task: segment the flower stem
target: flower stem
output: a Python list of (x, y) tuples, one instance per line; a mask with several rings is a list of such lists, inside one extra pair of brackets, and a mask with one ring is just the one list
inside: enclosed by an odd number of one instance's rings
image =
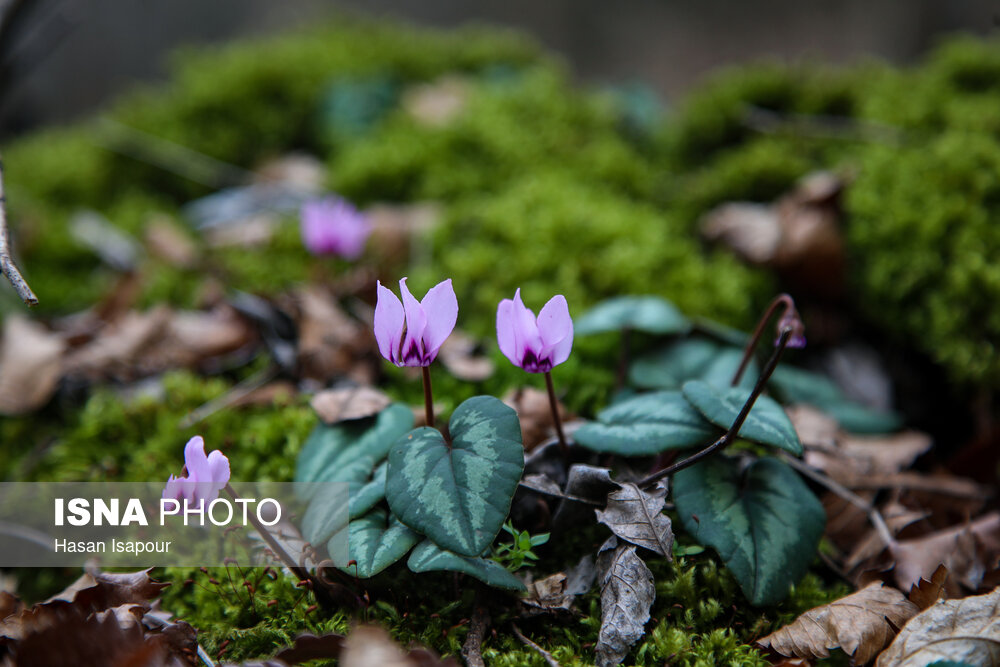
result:
[(433, 428), (435, 424), (435, 420), (430, 372), (428, 366), (422, 366), (423, 385), (425, 402), (425, 415), (426, 425)]
[(625, 386), (631, 354), (631, 327), (624, 327), (621, 331), (620, 349), (618, 365), (616, 376), (616, 390), (619, 391)]
[(736, 386), (739, 382), (757, 344), (768, 322), (779, 307), (783, 305), (786, 313), (795, 308), (794, 302), (791, 296), (786, 293), (781, 293), (771, 303), (759, 321), (745, 348), (741, 362), (731, 382), (731, 386)]
[(756, 401), (776, 367), (792, 333), (791, 328), (784, 328), (781, 333), (774, 352), (766, 364), (753, 389), (744, 404), (740, 412), (726, 433), (714, 442), (698, 452), (645, 478), (639, 485), (643, 487), (650, 486), (669, 475), (688, 467), (717, 452), (722, 450), (735, 440), (739, 431)]
[[(256, 516), (252, 512), (248, 512), (247, 518), (256, 530), (268, 545), (271, 550), (300, 580), (307, 581), (312, 581), (312, 576), (291, 557), (287, 552), (262, 524), (258, 521)], [(236, 501), (238, 496), (233, 488), (228, 482), (225, 487), (226, 492)]]
[(569, 449), (563, 432), (561, 420), (558, 409), (558, 402), (555, 393), (550, 371), (546, 371), (545, 374), (546, 383), (553, 420), (557, 435), (560, 449), (564, 456), (568, 455)]

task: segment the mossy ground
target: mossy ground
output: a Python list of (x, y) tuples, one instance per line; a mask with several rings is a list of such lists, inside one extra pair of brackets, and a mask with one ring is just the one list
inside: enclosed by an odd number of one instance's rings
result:
[[(359, 202), (436, 200), (444, 209), (444, 221), (430, 240), (431, 256), (410, 264), (377, 266), (388, 277), (412, 273), (415, 292), (451, 276), (462, 304), (460, 326), (487, 336), (498, 300), (522, 286), (526, 302), (537, 308), (554, 292), (566, 293), (575, 314), (602, 297), (628, 293), (661, 293), (688, 312), (745, 327), (774, 288), (773, 279), (699, 243), (693, 233), (698, 217), (713, 205), (736, 198), (768, 202), (813, 168), (843, 168), (858, 172), (845, 206), (855, 305), (888, 336), (932, 357), (956, 380), (976, 387), (1000, 383), (997, 265), (1000, 164), (1000, 46), (960, 39), (910, 71), (870, 63), (843, 70), (765, 65), (737, 69), (708, 82), (662, 123), (637, 124), (627, 98), (577, 90), (563, 69), (518, 35), (482, 30), (445, 32), (347, 20), (298, 35), (179, 57), (168, 89), (141, 91), (112, 106), (107, 117), (245, 169), (292, 150), (305, 150), (326, 160), (332, 188)], [(195, 432), (231, 457), (234, 479), (291, 479), (296, 454), (316, 420), (304, 399), (223, 411), (193, 429), (177, 425), (189, 411), (225, 391), (241, 374), (210, 379), (176, 371), (161, 378), (162, 397), (126, 396), (109, 386), (79, 403), (63, 398), (36, 415), (0, 421), (0, 475), (17, 480), (157, 479), (175, 466), (180, 445)], [(68, 218), (79, 208), (94, 208), (124, 230), (139, 235), (152, 211), (178, 215), (183, 204), (226, 183), (226, 174), (175, 174), (108, 149), (107, 129), (95, 121), (39, 133), (12, 143), (3, 153), (13, 231), (25, 273), (42, 300), (41, 316), (71, 312), (100, 300), (117, 277), (68, 235)], [(648, 634), (628, 659), (635, 664), (765, 664), (749, 642), (802, 610), (843, 594), (844, 588), (810, 573), (781, 607), (753, 610), (709, 554), (668, 563), (650, 562), (657, 580), (657, 600)], [(255, 603), (216, 591), (210, 577), (227, 589), (229, 572), (168, 569), (166, 606), (198, 627), (211, 653), (228, 641), (227, 660), (268, 655), (301, 631), (345, 631), (350, 619), (318, 609), (287, 578), (261, 579)], [(290, 219), (268, 244), (253, 249), (203, 249), (199, 271), (144, 259), (142, 304), (196, 304), (206, 268), (229, 288), (271, 294), (332, 269), (309, 258)], [(476, 597), (471, 587), (454, 594), (450, 577), (422, 575), (415, 586), (405, 569), (372, 581), (371, 603), (362, 619), (382, 621), (400, 641), (415, 640), (455, 655), (463, 642)], [(612, 383), (612, 338), (579, 343), (574, 358), (555, 373), (570, 408), (589, 415), (605, 403)], [(561, 621), (517, 621), (522, 630), (566, 665), (589, 664), (599, 623), (598, 598), (593, 592), (579, 600), (580, 614)], [(465, 111), (444, 127), (421, 124), (399, 106), (406, 87), (457, 73), (468, 81)], [(481, 386), (458, 382), (435, 369), (435, 386), (448, 411), (472, 393), (501, 394), (525, 379), (498, 356), (498, 373)], [(760, 134), (745, 123), (751, 106), (794, 119), (802, 115), (841, 118), (849, 131), (833, 136), (791, 128)], [(483, 653), (491, 665), (541, 665), (543, 660), (512, 637), (500, 603)], [(28, 596), (43, 597), (73, 572), (20, 572)], [(399, 399), (419, 404), (419, 386), (390, 369), (384, 383)], [(554, 571), (567, 563), (551, 555), (538, 570)], [(4, 291), (4, 311), (21, 307)], [(562, 546), (584, 553), (596, 543)]]

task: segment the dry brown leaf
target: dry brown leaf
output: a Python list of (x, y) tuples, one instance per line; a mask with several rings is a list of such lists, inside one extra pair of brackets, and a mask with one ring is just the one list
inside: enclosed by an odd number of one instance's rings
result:
[(527, 583), (527, 592), (522, 598), (522, 603), (529, 607), (546, 611), (568, 610), (572, 603), (574, 595), (567, 593), (567, 576), (563, 573), (556, 573), (545, 578)]
[[(522, 431), (522, 440), (526, 451), (530, 451), (554, 435), (554, 428), (548, 393), (531, 387), (521, 387), (506, 394), (502, 399), (504, 403), (517, 411)], [(564, 423), (568, 420), (569, 415), (562, 404), (558, 403), (559, 414)]]
[(123, 379), (133, 379), (141, 375), (136, 368), (137, 359), (148, 349), (162, 339), (172, 315), (172, 311), (163, 305), (146, 312), (128, 312), (121, 318), (105, 327), (92, 341), (69, 352), (65, 362), (65, 374), (73, 376), (79, 376), (90, 379), (110, 378)]
[(822, 447), (815, 445), (813, 441), (803, 441), (806, 446), (805, 461), (811, 466), (823, 471), (833, 479), (854, 487), (876, 488), (866, 478), (877, 476), (881, 478), (898, 473), (911, 466), (915, 459), (930, 448), (932, 439), (924, 433), (910, 431), (888, 436), (856, 436), (841, 431), (837, 434), (835, 447)]
[(402, 101), (403, 108), (419, 123), (433, 127), (445, 126), (461, 113), (465, 107), (469, 92), (469, 84), (465, 79), (452, 75), (447, 75), (429, 83), (414, 85), (405, 91)]
[(341, 667), (458, 667), (458, 663), (453, 659), (442, 660), (435, 653), (424, 647), (414, 646), (406, 652), (395, 643), (384, 629), (376, 626), (358, 626), (346, 638), (340, 663)]
[(817, 449), (831, 451), (836, 449), (840, 431), (838, 422), (822, 411), (808, 404), (797, 404), (785, 408), (786, 413), (794, 428), (804, 448), (811, 450)]
[(599, 667), (610, 667), (619, 664), (632, 646), (644, 633), (644, 627), (650, 616), (650, 609), (655, 598), (655, 589), (652, 573), (645, 564), (636, 554), (634, 545), (619, 543), (617, 538), (612, 536), (603, 544), (598, 553), (598, 566), (601, 589), (601, 622), (596, 649), (596, 662)]
[(607, 495), (607, 506), (605, 510), (595, 510), (598, 522), (607, 525), (616, 536), (623, 540), (653, 551), (668, 560), (672, 560), (672, 547), (674, 539), (670, 518), (663, 514), (667, 490), (665, 482), (661, 482), (648, 491), (633, 483), (622, 484), (621, 488)]
[[(875, 528), (869, 528), (862, 538), (858, 539), (849, 554), (844, 560), (844, 564), (847, 569), (852, 569), (861, 563), (878, 555), (886, 547)], [(927, 513), (912, 510), (897, 502), (888, 502), (880, 510), (891, 535), (895, 537), (906, 527), (927, 517)]]
[(324, 382), (330, 379), (346, 375), (352, 370), (357, 359), (369, 354), (371, 335), (368, 328), (349, 316), (329, 293), (317, 287), (306, 287), (291, 296), (292, 303), (285, 311), (293, 313), (298, 332), (298, 356), (300, 376)]
[(894, 575), (897, 585), (904, 590), (923, 579), (931, 576), (941, 563), (946, 566), (953, 578), (972, 590), (976, 590), (986, 572), (995, 568), (1000, 557), (1000, 512), (993, 511), (966, 525), (955, 527), (912, 540), (899, 541), (890, 547), (890, 552), (895, 561)]
[(908, 597), (921, 611), (925, 610), (937, 602), (945, 593), (944, 588), (948, 575), (948, 569), (943, 565), (939, 565), (929, 580), (922, 578), (912, 586)]
[(809, 610), (789, 625), (758, 641), (762, 647), (770, 648), (783, 655), (814, 659), (828, 657), (830, 649), (839, 648), (852, 657), (856, 664), (865, 664), (877, 655), (895, 636), (896, 628), (900, 628), (912, 617), (918, 613), (918, 608), (896, 589), (873, 583), (861, 590), (828, 604)]
[(280, 225), (280, 221), (277, 215), (269, 213), (256, 213), (231, 224), (215, 225), (203, 230), (203, 236), (207, 244), (212, 247), (234, 247), (255, 248), (269, 243)]
[(174, 266), (184, 268), (190, 267), (196, 262), (198, 255), (197, 247), (186, 232), (170, 217), (166, 215), (160, 214), (152, 217), (147, 224), (145, 231), (145, 244), (151, 255), (161, 259)]
[(360, 386), (325, 390), (317, 393), (311, 400), (311, 405), (322, 421), (328, 424), (334, 424), (341, 421), (360, 419), (376, 415), (391, 404), (391, 399), (384, 393), (372, 387)]
[(710, 211), (700, 223), (701, 234), (708, 240), (725, 244), (741, 258), (753, 264), (766, 264), (773, 260), (781, 240), (781, 229), (777, 213), (771, 206), (745, 202), (725, 203)]
[(454, 331), (440, 348), (439, 358), (447, 370), (458, 379), (469, 382), (480, 382), (486, 380), (493, 374), (495, 367), (491, 359), (477, 352), (477, 343), (474, 339), (460, 331)]
[(946, 660), (974, 665), (995, 665), (1000, 663), (1000, 587), (990, 594), (955, 600), (940, 601), (910, 620), (889, 648), (880, 655), (876, 667), (922, 667), (938, 661)]
[(371, 207), (365, 211), (372, 225), (372, 234), (370, 246), (376, 250), (383, 264), (393, 265), (407, 262), (412, 255), (416, 254), (427, 245), (421, 242), (438, 223), (442, 216), (440, 205), (432, 203), (418, 203), (406, 205), (378, 205)]
[(49, 332), (41, 325), (21, 315), (12, 315), (7, 318), (3, 328), (3, 339), (0, 343), (0, 414), (10, 415), (23, 414), (42, 407), (51, 398), (57, 387), (61, 374), (63, 354), (66, 346), (62, 338)]

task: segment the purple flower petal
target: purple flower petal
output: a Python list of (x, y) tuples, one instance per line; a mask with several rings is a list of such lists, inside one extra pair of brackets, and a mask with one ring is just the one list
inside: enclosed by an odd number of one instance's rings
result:
[(429, 290), (421, 302), (422, 310), (426, 317), (426, 328), (423, 333), (424, 355), (428, 363), (435, 358), (441, 346), (452, 332), (457, 321), (458, 307), (457, 298), (449, 278)]
[(522, 359), (517, 353), (516, 347), (515, 332), (514, 301), (508, 299), (503, 299), (498, 306), (496, 324), (498, 344), (502, 353), (515, 365), (520, 366)]
[(543, 345), (538, 330), (534, 313), (524, 305), (520, 295), (519, 287), (515, 293), (513, 310), (515, 325), (514, 329), (515, 337), (515, 348), (518, 358), (523, 361), (529, 357), (536, 358), (541, 352)]
[(374, 331), (380, 352), (385, 359), (393, 363), (398, 363), (398, 354), (405, 320), (404, 307), (398, 298), (388, 289), (377, 282), (377, 300), (374, 318)]
[(406, 321), (406, 332), (398, 365), (407, 366), (421, 366), (428, 365), (425, 360), (423, 337), (427, 324), (427, 318), (420, 303), (415, 299), (408, 289), (406, 282), (407, 278), (402, 278), (400, 282), (400, 286)]
[(300, 214), (303, 243), (310, 253), (318, 255), (337, 254), (353, 260), (360, 255), (371, 232), (371, 225), (366, 216), (345, 200), (338, 197), (328, 197), (323, 199), (310, 200), (303, 204)]
[(568, 309), (568, 305), (564, 296), (556, 295), (546, 303), (539, 313), (537, 325), (544, 347), (541, 355), (550, 359), (552, 366), (558, 365), (566, 361), (572, 348), (573, 340), (573, 324)]
[(185, 447), (185, 463), (188, 473), (187, 480), (195, 482), (201, 482), (211, 479), (211, 471), (208, 464), (208, 459), (204, 450), (204, 442), (202, 436), (194, 436), (188, 442)]

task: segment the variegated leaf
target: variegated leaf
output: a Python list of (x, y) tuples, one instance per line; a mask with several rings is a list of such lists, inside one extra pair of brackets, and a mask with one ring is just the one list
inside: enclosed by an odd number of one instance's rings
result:
[[(339, 568), (351, 575), (364, 578), (372, 577), (399, 560), (421, 539), (420, 535), (405, 526), (395, 517), (378, 508), (358, 519), (352, 520), (347, 528), (350, 559), (356, 563)], [(331, 538), (331, 542), (339, 542), (345, 537), (341, 534), (336, 534)], [(335, 547), (331, 544), (330, 551), (334, 551)]]
[[(796, 455), (802, 454), (802, 446), (793, 425), (779, 404), (769, 397), (759, 396), (739, 431), (738, 436), (749, 440), (778, 447)], [(688, 381), (682, 388), (684, 397), (712, 423), (724, 429), (731, 428), (749, 395), (749, 390), (738, 387), (721, 390), (703, 381)]]
[(427, 427), (415, 429), (399, 440), (390, 452), (386, 486), (386, 497), (392, 510), (405, 524), (428, 537), (443, 548), (464, 556), (478, 556), (486, 550), (498, 533), (509, 511), (512, 497), (520, 479), (524, 464), (520, 425), (515, 411), (494, 397), (480, 396), (465, 401), (454, 412), (449, 427), (452, 440), (450, 446), (439, 431)]
[(722, 456), (715, 456), (675, 474), (673, 478), (673, 498), (679, 518), (687, 531), (700, 543), (716, 550), (733, 573), (750, 602), (759, 606), (773, 604), (785, 598), (791, 585), (804, 574), (816, 551), (825, 524), (825, 512), (819, 501), (793, 469), (775, 458), (759, 458), (742, 471), (739, 459)]
[(478, 557), (465, 557), (440, 548), (430, 540), (425, 540), (414, 549), (408, 561), (408, 567), (414, 572), (418, 573), (441, 570), (462, 572), (478, 579), (492, 586), (516, 590), (525, 590), (523, 583), (516, 577), (497, 562), (489, 559)]
[(718, 433), (718, 428), (710, 423), (677, 391), (662, 391), (638, 395), (615, 404), (598, 414), (598, 421), (585, 424), (576, 430), (573, 437), (577, 443), (594, 451), (609, 452), (629, 456), (638, 456), (710, 442)]

